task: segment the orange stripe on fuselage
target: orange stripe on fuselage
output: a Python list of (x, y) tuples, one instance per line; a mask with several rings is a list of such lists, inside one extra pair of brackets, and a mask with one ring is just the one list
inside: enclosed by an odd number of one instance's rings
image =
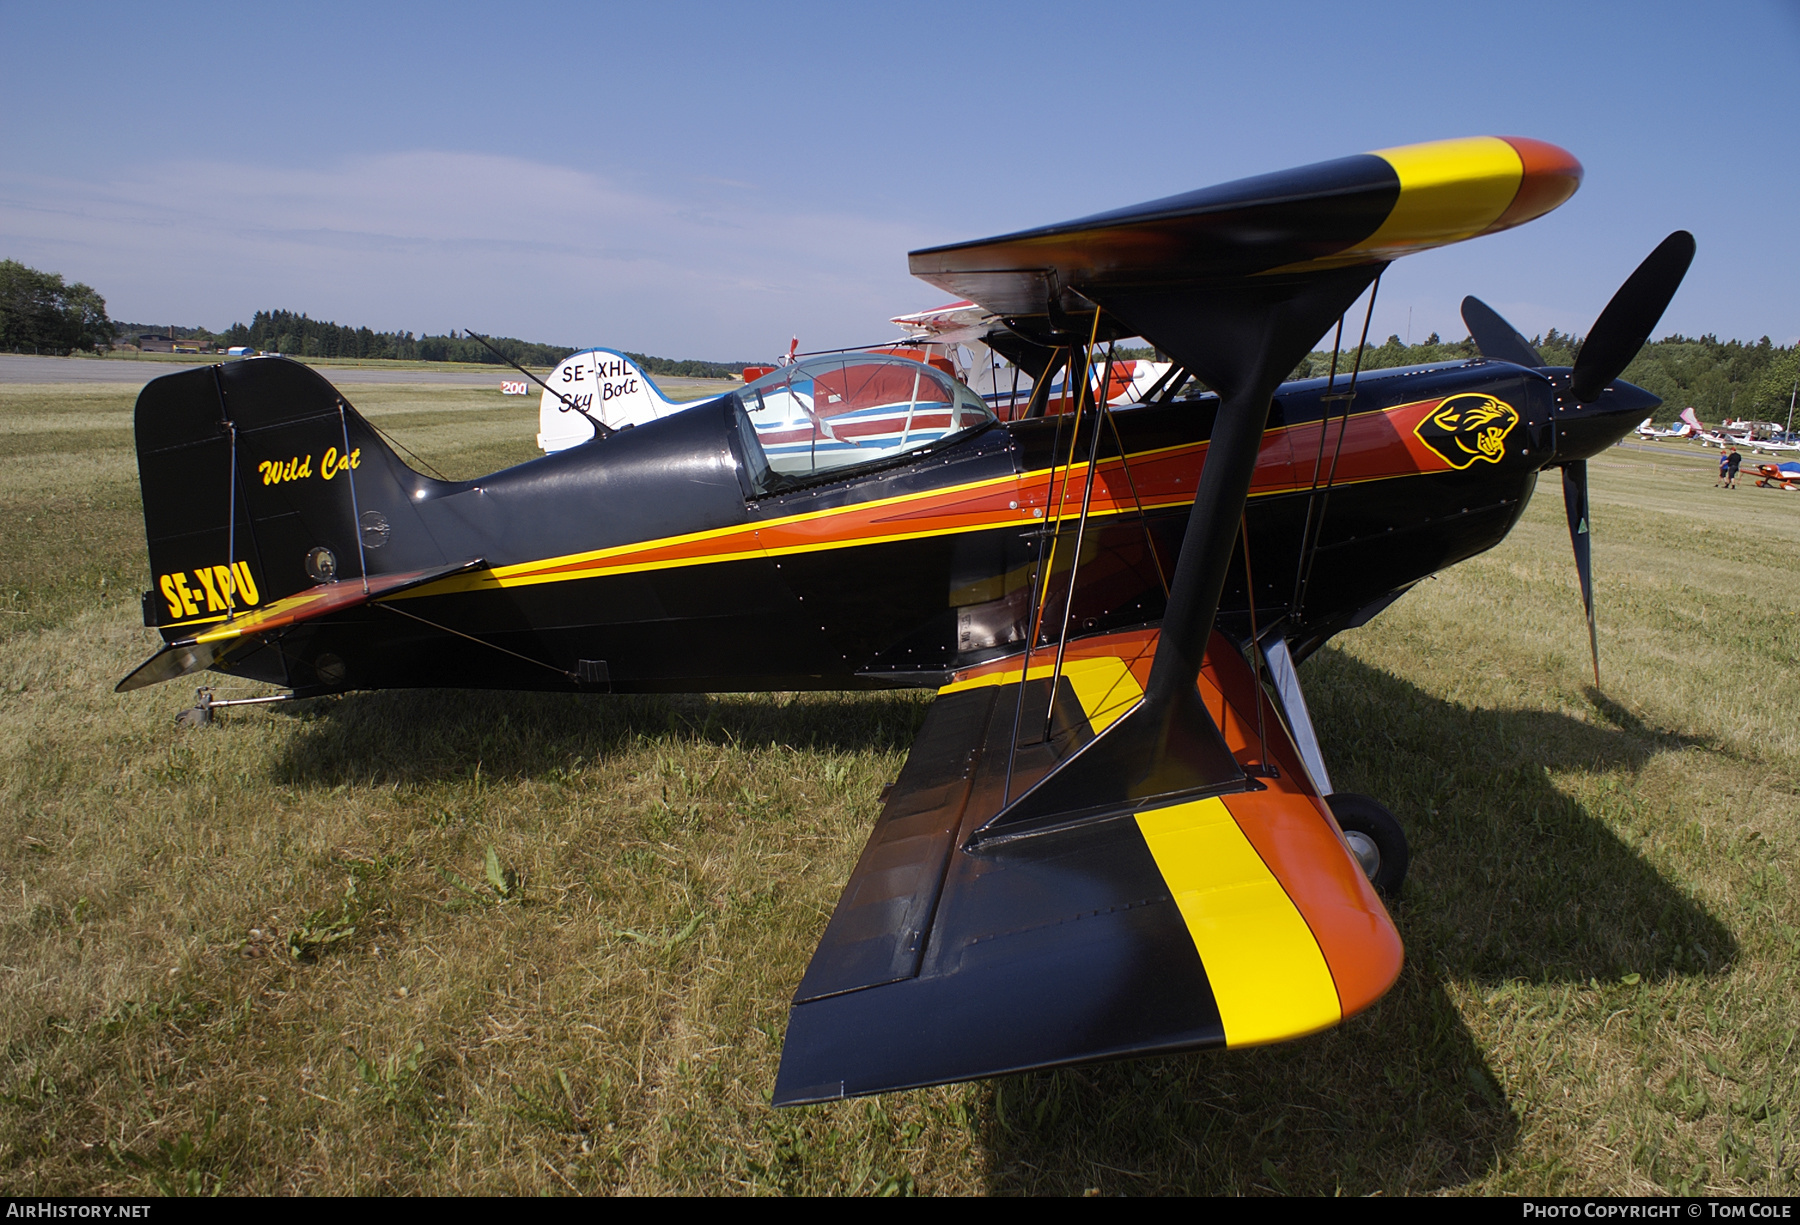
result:
[[(404, 599), (790, 554), (1061, 520), (1079, 514), (1085, 493), (1088, 466), (1078, 462), (1070, 472), (1040, 469), (954, 487), (606, 549), (495, 568), (481, 574), (454, 578), (392, 597)], [(1442, 401), (1442, 397), (1330, 420), (1278, 427), (1266, 433), (1250, 488), (1252, 498), (1303, 490), (1327, 482), (1340, 485), (1452, 470), (1449, 464), (1418, 441), (1412, 429)], [(1090, 514), (1103, 516), (1191, 504), (1208, 445), (1200, 442), (1135, 453), (1125, 462), (1115, 458), (1098, 463)]]

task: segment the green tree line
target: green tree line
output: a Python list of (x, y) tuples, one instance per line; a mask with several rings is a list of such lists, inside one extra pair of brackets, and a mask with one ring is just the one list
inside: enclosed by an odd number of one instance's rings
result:
[(110, 345), (117, 334), (106, 313), (105, 301), (92, 287), (82, 283), (67, 284), (61, 274), (40, 272), (10, 259), (0, 261), (0, 350), (65, 355), (77, 350), (99, 350)]
[[(1735, 340), (1723, 341), (1710, 334), (1695, 338), (1676, 334), (1646, 344), (1621, 377), (1661, 397), (1664, 402), (1655, 415), (1660, 422), (1672, 421), (1684, 407), (1692, 406), (1703, 419), (1713, 423), (1730, 417), (1785, 422), (1791, 395), (1800, 378), (1800, 347), (1775, 346), (1767, 336), (1753, 343)], [(1407, 346), (1396, 334), (1364, 351), (1360, 368), (1370, 370), (1443, 361), (1461, 361), (1480, 356), (1471, 338), (1446, 343), (1435, 332), (1422, 343)], [(1548, 366), (1573, 366), (1583, 338), (1553, 329), (1531, 340)], [(1318, 350), (1302, 361), (1291, 378), (1326, 376), (1331, 364), (1331, 350)], [(1347, 374), (1356, 359), (1352, 349), (1338, 355), (1339, 374)]]
[[(310, 318), (307, 314), (277, 310), (256, 312), (249, 325), (237, 323), (211, 339), (220, 347), (242, 346), (299, 357), (365, 358), (503, 364), (486, 346), (466, 334), (414, 336), (411, 332), (378, 332)], [(740, 373), (745, 363), (667, 359), (639, 353), (625, 354), (652, 375), (680, 377), (728, 377)], [(554, 366), (578, 350), (573, 347), (535, 343), (508, 337), (489, 337), (490, 342), (515, 363), (527, 366)]]
[[(1674, 334), (1646, 345), (1622, 376), (1664, 399), (1656, 419), (1667, 422), (1690, 404), (1708, 421), (1734, 417), (1784, 422), (1800, 378), (1800, 347), (1775, 346), (1767, 336), (1753, 342)], [(205, 348), (242, 346), (300, 357), (361, 358), (503, 364), (486, 346), (468, 336), (382, 332), (313, 319), (303, 312), (269, 309), (216, 334), (204, 328), (174, 328), (176, 334)], [(107, 318), (105, 300), (91, 287), (5, 259), (0, 262), (0, 351), (58, 354), (110, 348), (121, 329)], [(1362, 352), (1361, 367), (1370, 370), (1441, 361), (1461, 361), (1480, 356), (1473, 340), (1445, 341), (1435, 333), (1419, 344), (1405, 344), (1396, 334)], [(671, 377), (725, 377), (738, 374), (746, 363), (668, 359), (640, 353), (626, 353), (650, 374)], [(527, 366), (554, 366), (577, 349), (496, 336), (492, 343), (511, 360)], [(1573, 365), (1582, 338), (1552, 329), (1532, 341), (1548, 365)], [(1291, 378), (1323, 376), (1331, 366), (1332, 352), (1320, 349), (1301, 361)], [(1338, 368), (1346, 373), (1355, 360), (1353, 350), (1338, 354)], [(1152, 350), (1120, 350), (1116, 356), (1151, 356)], [(126, 331), (167, 331), (126, 324)]]
[[(240, 346), (302, 358), (313, 357), (458, 362), (485, 364), (505, 364), (485, 346), (468, 335), (415, 335), (409, 331), (383, 332), (314, 319), (302, 312), (272, 310), (255, 312), (249, 324), (235, 323), (214, 338), (219, 348)], [(530, 366), (554, 366), (576, 350), (572, 347), (542, 344), (506, 337), (492, 337), (491, 343), (513, 361)]]
[(653, 376), (708, 378), (736, 377), (750, 362), (721, 362), (689, 359), (677, 360), (626, 351), (625, 355)]

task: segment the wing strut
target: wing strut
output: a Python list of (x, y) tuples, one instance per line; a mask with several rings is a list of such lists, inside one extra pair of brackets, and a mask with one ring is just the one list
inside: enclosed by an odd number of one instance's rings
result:
[(1167, 371), (1135, 402), (1145, 404), (1155, 403), (1159, 395), (1167, 388), (1171, 394), (1178, 388), (1172, 383), (1176, 378), (1185, 374), (1178, 363), (1171, 363)]
[[(1049, 744), (1055, 737), (1059, 685), (1063, 679), (1087, 525), (1092, 514), (1091, 497), (1099, 475), (1098, 461), (1103, 430), (1111, 429), (1121, 469), (1131, 495), (1149, 558), (1166, 601), (1170, 586), (1130, 466), (1130, 460), (1114, 416), (1103, 396), (1095, 396), (1091, 414), (1089, 448), (1083, 494), (1067, 581), (1060, 589), (1061, 608), (1054, 665), (1050, 671), (1042, 731), (1029, 741), (1024, 739), (1025, 702), (1016, 705), (1011, 718), (1014, 726), (1002, 785), (1000, 807), (1011, 799), (1021, 745)], [(1089, 380), (1085, 378), (1072, 414), (1058, 414), (1058, 434), (1052, 445), (1053, 462), (1046, 492), (1046, 504), (1057, 506), (1047, 532), (1041, 539), (1034, 586), (1039, 594), (1032, 615), (1022, 677), (1031, 678), (1030, 662), (1049, 637), (1045, 627), (1053, 606), (1054, 565), (1064, 524), (1063, 514), (1083, 417), (1088, 414)], [(1065, 416), (1073, 422), (1070, 448), (1063, 469), (1062, 495), (1058, 498), (1055, 456), (1061, 454), (1060, 431)], [(1085, 372), (1091, 376), (1100, 320), (1097, 312), (1085, 359)], [(1110, 341), (1101, 386), (1109, 386), (1116, 343)]]
[(1052, 349), (1041, 374), (1034, 383), (1031, 396), (1025, 411), (1021, 416), (1026, 419), (1040, 417), (1046, 414), (1050, 394), (1053, 372), (1059, 360), (1065, 353), (1061, 347)]
[(1239, 530), (1274, 391), (1320, 336), (1376, 279), (1386, 263), (1371, 263), (1303, 275), (1276, 275), (1197, 286), (1081, 290), (1134, 334), (1153, 336), (1173, 358), (1219, 393), (1220, 402), (1174, 575), (1143, 700), (976, 830), (970, 845), (1089, 815), (1098, 816), (1133, 806), (1236, 791), (1252, 786), (1202, 704), (1196, 685)]
[(1255, 587), (1252, 568), (1247, 513), (1240, 515), (1239, 535), (1244, 563), (1245, 586), (1249, 613), (1251, 649), (1248, 653), (1254, 683), (1252, 691), (1257, 723), (1257, 742), (1261, 759), (1253, 767), (1246, 765), (1246, 771), (1251, 777), (1267, 778), (1278, 777), (1279, 768), (1270, 758), (1265, 720), (1266, 693), (1264, 689), (1263, 662), (1256, 616)]

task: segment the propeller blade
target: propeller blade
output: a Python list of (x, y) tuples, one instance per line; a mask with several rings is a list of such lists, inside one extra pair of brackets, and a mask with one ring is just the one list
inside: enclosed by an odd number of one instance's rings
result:
[(1618, 377), (1643, 346), (1684, 278), (1695, 252), (1695, 240), (1688, 231), (1674, 231), (1647, 257), (1617, 291), (1594, 324), (1575, 362), (1570, 387), (1576, 399), (1584, 404), (1597, 398), (1606, 385)]
[(1542, 368), (1546, 364), (1535, 348), (1500, 315), (1475, 296), (1466, 296), (1461, 305), (1462, 318), (1483, 357), (1533, 368)]
[(1600, 683), (1591, 561), (1591, 545), (1587, 469), (1585, 459), (1562, 465), (1564, 500), (1589, 634), (1595, 684), (1598, 690)]

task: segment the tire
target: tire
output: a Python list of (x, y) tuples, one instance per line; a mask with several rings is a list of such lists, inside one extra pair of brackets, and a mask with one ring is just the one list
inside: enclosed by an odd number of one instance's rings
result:
[(1402, 826), (1388, 809), (1368, 796), (1352, 793), (1336, 793), (1326, 798), (1334, 817), (1345, 834), (1347, 843), (1378, 893), (1389, 900), (1397, 897), (1405, 880), (1410, 861), (1410, 851)]

